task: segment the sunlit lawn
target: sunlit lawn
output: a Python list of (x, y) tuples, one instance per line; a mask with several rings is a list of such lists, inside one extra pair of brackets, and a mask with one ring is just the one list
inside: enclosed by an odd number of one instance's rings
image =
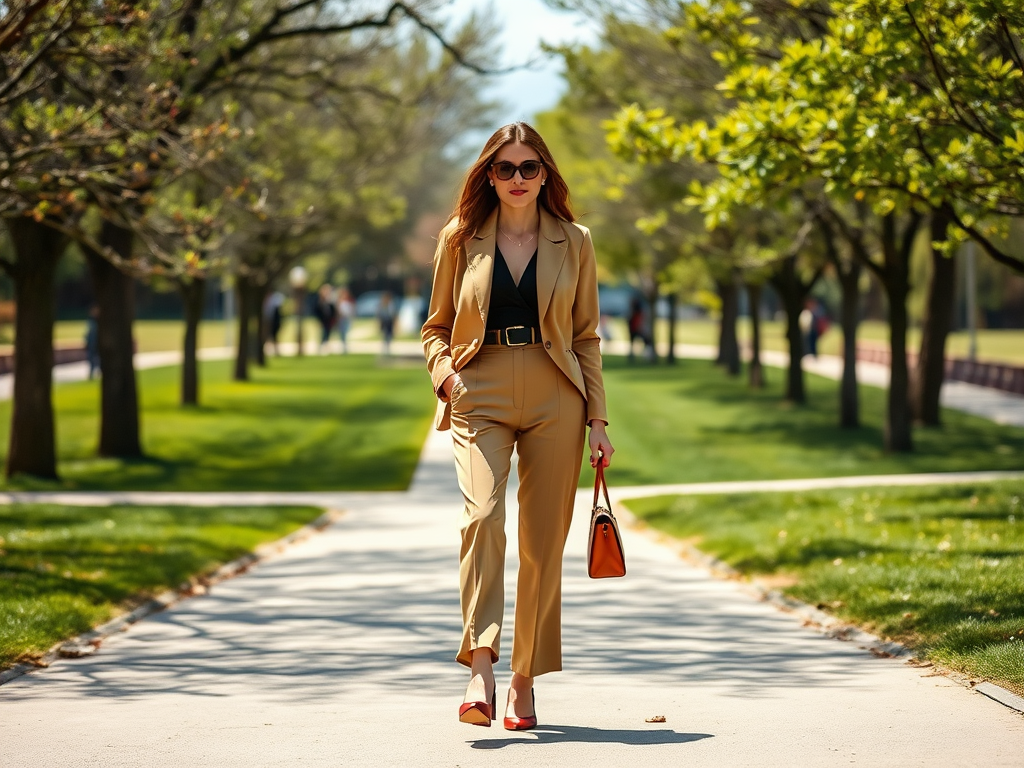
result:
[(733, 379), (706, 360), (683, 360), (674, 365), (628, 364), (622, 357), (605, 358), (605, 374), (610, 420), (609, 433), (617, 452), (608, 476), (610, 484), (625, 485), (712, 481), (1024, 468), (1024, 428), (1002, 426), (956, 411), (943, 411), (944, 427), (915, 430), (916, 450), (909, 454), (888, 454), (882, 449), (886, 391), (868, 386), (860, 387), (863, 427), (852, 430), (838, 428), (838, 381), (807, 375), (808, 405), (797, 407), (783, 401), (783, 370), (768, 369), (768, 388), (752, 392), (743, 377)]
[(748, 575), (772, 575), (788, 594), (914, 648), (919, 654), (975, 677), (993, 679), (1024, 696), (1024, 481), (992, 484), (652, 498), (625, 502), (640, 519), (670, 534), (687, 539)]
[(55, 643), (81, 633), (167, 589), (204, 574), (266, 542), (280, 538), (317, 517), (321, 510), (302, 507), (215, 508), (157, 507), (79, 507), (43, 505), (0, 505), (0, 669), (19, 658), (39, 656)]
[[(283, 490), (404, 489), (409, 483), (432, 418), (434, 401), (423, 363), (416, 361), (379, 362), (376, 357), (350, 355), (271, 359), (268, 369), (253, 368), (251, 382), (232, 382), (230, 362), (203, 363), (199, 408), (183, 408), (178, 405), (180, 368), (170, 367), (141, 371), (138, 376), (142, 409), (142, 437), (147, 459), (132, 461), (95, 458), (98, 433), (98, 382), (59, 385), (55, 391), (61, 488), (165, 490)], [(0, 403), (0, 447), (6, 448), (10, 402)], [(8, 487), (54, 487), (18, 477)]]

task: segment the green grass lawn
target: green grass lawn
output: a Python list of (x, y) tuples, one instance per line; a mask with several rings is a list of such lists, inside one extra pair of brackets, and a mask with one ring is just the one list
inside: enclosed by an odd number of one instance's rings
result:
[(956, 411), (943, 411), (943, 428), (915, 430), (916, 451), (910, 454), (886, 454), (882, 447), (886, 391), (868, 386), (861, 386), (862, 427), (851, 431), (838, 428), (838, 382), (808, 374), (808, 404), (797, 408), (783, 401), (783, 370), (767, 369), (769, 387), (759, 392), (750, 390), (744, 378), (731, 379), (708, 361), (683, 360), (672, 366), (629, 365), (622, 357), (605, 357), (605, 371), (611, 438), (617, 451), (608, 479), (611, 484), (622, 485), (975, 470), (1016, 469), (1024, 468), (1024, 428), (1006, 427)]
[(878, 634), (908, 644), (920, 655), (977, 678), (992, 679), (1024, 696), (1024, 481), (987, 484), (705, 496), (645, 498), (627, 502), (629, 509), (645, 522), (672, 535), (686, 538), (749, 576), (772, 575), (787, 593)]
[(319, 516), (320, 509), (288, 507), (224, 508), (150, 507), (78, 507), (18, 504), (0, 507), (0, 668), (7, 667), (20, 658), (35, 659), (57, 642), (81, 633), (135, 607), (169, 587), (175, 587), (194, 576), (207, 574), (265, 542), (279, 539)]
[[(187, 491), (262, 490), (403, 490), (409, 483), (430, 424), (435, 403), (423, 363), (410, 361), (379, 362), (376, 357), (352, 355), (272, 359), (267, 369), (253, 368), (250, 382), (232, 382), (230, 362), (203, 363), (199, 408), (181, 408), (178, 403), (180, 369), (172, 366), (139, 372), (143, 447), (149, 457), (135, 462), (97, 458), (99, 382), (68, 383), (55, 388), (60, 483), (55, 485), (16, 477), (6, 487), (25, 488), (114, 489)], [(10, 402), (0, 403), (0, 446), (7, 447)]]

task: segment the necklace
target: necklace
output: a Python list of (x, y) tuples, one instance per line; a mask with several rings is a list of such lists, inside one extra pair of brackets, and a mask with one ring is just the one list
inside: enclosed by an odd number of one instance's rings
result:
[(535, 233), (531, 234), (530, 237), (523, 241), (517, 241), (505, 232), (499, 226), (498, 231), (507, 238), (510, 242), (514, 243), (518, 248), (525, 244), (533, 240), (535, 236)]

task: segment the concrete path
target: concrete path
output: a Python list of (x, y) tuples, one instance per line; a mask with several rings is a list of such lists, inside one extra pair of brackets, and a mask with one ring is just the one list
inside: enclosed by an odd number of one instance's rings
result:
[[(1020, 766), (1024, 747), (1024, 717), (977, 693), (896, 660), (877, 658), (853, 645), (824, 637), (750, 595), (741, 584), (712, 579), (645, 534), (624, 531), (630, 573), (624, 580), (587, 580), (583, 558), (588, 500), (580, 502), (565, 561), (564, 672), (537, 680), (540, 729), (523, 734), (461, 725), (455, 716), (467, 674), (452, 660), (460, 634), (457, 590), (458, 496), (448, 433), (432, 433), (408, 494), (336, 494), (348, 512), (335, 526), (245, 573), (107, 640), (94, 657), (62, 661), (0, 687), (0, 767), (110, 766), (229, 767), (280, 766), (815, 766)], [(508, 632), (498, 685), (507, 686)], [(515, 517), (508, 522), (510, 555), (515, 552)], [(510, 556), (508, 587), (510, 604), (516, 559)]]

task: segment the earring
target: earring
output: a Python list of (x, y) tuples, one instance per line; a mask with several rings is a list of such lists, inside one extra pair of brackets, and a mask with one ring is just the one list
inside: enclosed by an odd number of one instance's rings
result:
[(546, 179), (543, 179), (542, 182), (541, 181), (542, 186), (546, 184)]
[(495, 184), (494, 180), (492, 178), (490, 181), (490, 185), (493, 187)]

